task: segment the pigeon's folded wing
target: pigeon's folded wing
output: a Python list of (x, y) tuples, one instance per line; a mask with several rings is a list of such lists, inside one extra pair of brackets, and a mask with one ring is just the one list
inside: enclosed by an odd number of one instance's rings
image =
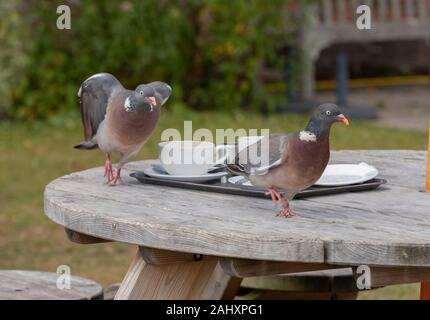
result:
[(106, 73), (100, 73), (95, 75), (94, 75), (83, 82), (79, 90), (78, 95), (80, 99), (80, 108), (84, 132), (85, 140), (90, 141), (97, 132), (99, 125), (105, 118), (109, 97), (116, 87), (122, 87), (118, 80), (113, 75)]
[(286, 160), (287, 156), (285, 151), (290, 137), (284, 134), (274, 134), (264, 138), (246, 148), (239, 153), (236, 158), (234, 164), (228, 165), (228, 169), (235, 174), (254, 175), (260, 175), (264, 174), (269, 170), (279, 165)]

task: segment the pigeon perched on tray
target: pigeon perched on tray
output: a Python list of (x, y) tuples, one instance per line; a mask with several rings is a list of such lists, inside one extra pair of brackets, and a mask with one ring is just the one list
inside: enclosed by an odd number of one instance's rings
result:
[[(308, 124), (303, 131), (286, 134), (276, 134), (266, 137), (242, 150), (236, 157), (234, 164), (230, 164), (226, 167), (231, 173), (244, 176), (254, 185), (267, 188), (267, 193), (275, 203), (280, 202), (282, 209), (278, 215), (285, 217), (298, 215), (290, 209), (289, 201), (299, 192), (311, 186), (319, 179), (327, 165), (330, 156), (329, 141), (330, 129), (333, 123), (340, 121), (346, 125), (350, 123), (335, 104), (323, 104), (315, 109)], [(257, 159), (256, 154), (260, 159), (267, 154), (266, 161), (251, 161)]]
[[(80, 109), (84, 131), (85, 141), (74, 147), (78, 149), (93, 149), (99, 147), (104, 153), (106, 157), (105, 166), (105, 175), (110, 186), (122, 182), (120, 174), (122, 167), (140, 150), (156, 128), (160, 113), (160, 108), (170, 97), (172, 90), (168, 84), (158, 81), (139, 85), (134, 91), (125, 89), (115, 77), (108, 73), (99, 73), (92, 76), (83, 82), (78, 93), (80, 100)], [(111, 156), (118, 153), (120, 159), (117, 169), (113, 170)]]

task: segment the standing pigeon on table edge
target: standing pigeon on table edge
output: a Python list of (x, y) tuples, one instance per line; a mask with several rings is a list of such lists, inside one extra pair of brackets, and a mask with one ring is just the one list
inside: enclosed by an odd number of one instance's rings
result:
[[(115, 185), (122, 182), (120, 173), (122, 168), (133, 156), (137, 154), (154, 131), (157, 125), (160, 114), (160, 107), (165, 104), (171, 95), (172, 89), (168, 84), (159, 81), (138, 85), (134, 91), (125, 89), (115, 77), (108, 73), (99, 73), (92, 76), (83, 82), (78, 92), (80, 100), (80, 109), (84, 132), (85, 141), (74, 147), (78, 149), (94, 149), (98, 147), (104, 152), (106, 158), (105, 163), (105, 176), (109, 185)], [(120, 159), (117, 169), (113, 170), (111, 156), (114, 154), (120, 155)]]
[[(266, 195), (270, 196), (273, 202), (282, 204), (282, 210), (277, 214), (282, 217), (297, 216), (295, 212), (291, 210), (289, 203), (297, 193), (311, 186), (320, 178), (328, 163), (330, 155), (329, 138), (331, 126), (336, 122), (342, 122), (349, 126), (349, 121), (340, 111), (336, 104), (323, 104), (315, 109), (305, 129), (301, 131), (287, 134), (274, 134), (266, 137), (244, 149), (236, 156), (234, 164), (227, 164), (228, 171), (236, 175), (241, 175), (247, 178), (253, 185), (263, 187), (267, 189)], [(262, 155), (267, 155), (265, 163), (251, 160)]]

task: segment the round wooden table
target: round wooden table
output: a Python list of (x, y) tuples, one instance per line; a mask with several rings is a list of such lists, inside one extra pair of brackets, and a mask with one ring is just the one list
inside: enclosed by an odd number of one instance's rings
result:
[(301, 217), (287, 219), (277, 217), (273, 203), (268, 199), (263, 199), (143, 184), (128, 176), (132, 172), (142, 170), (155, 160), (132, 162), (124, 168), (125, 185), (111, 187), (104, 185), (103, 167), (96, 168), (64, 176), (53, 181), (45, 188), (45, 211), (49, 218), (65, 227), (70, 240), (80, 243), (92, 243), (106, 241), (118, 241), (137, 245), (139, 249), (117, 294), (116, 299), (160, 298), (219, 298), (228, 296), (239, 282), (236, 278), (326, 269), (364, 266), (355, 271), (359, 278), (361, 272), (370, 273), (366, 283), (374, 288), (390, 284), (430, 281), (430, 195), (420, 191), (425, 185), (426, 152), (394, 150), (388, 151), (332, 151), (330, 163), (353, 163), (366, 162), (378, 168), (380, 176), (389, 182), (376, 190), (294, 200), (292, 207)]

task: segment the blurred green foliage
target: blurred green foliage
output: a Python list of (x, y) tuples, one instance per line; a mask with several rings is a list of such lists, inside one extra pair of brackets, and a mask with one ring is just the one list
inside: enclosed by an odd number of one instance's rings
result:
[(7, 109), (13, 104), (14, 96), (17, 92), (16, 88), (21, 88), (25, 86), (23, 72), (26, 61), (26, 56), (24, 53), (25, 35), (27, 34), (22, 26), (23, 20), (18, 11), (18, 2), (13, 0), (11, 1), (1, 1), (0, 4), (0, 119), (4, 116)]
[[(131, 0), (123, 1), (85, 0), (55, 1), (14, 0), (7, 2), (3, 1), (0, 31), (0, 40), (2, 44), (0, 59), (0, 93), (9, 97), (0, 101), (0, 114), (10, 118), (27, 119), (46, 118), (60, 111), (77, 110), (76, 93), (80, 83), (92, 74), (103, 71), (113, 73), (127, 88), (135, 88), (138, 84), (158, 80), (166, 81), (173, 86), (175, 106), (187, 105), (197, 109), (226, 110), (247, 107), (259, 108), (266, 94), (262, 81), (261, 70), (266, 65), (277, 65), (283, 62), (282, 51), (292, 38), (295, 28), (288, 9), (290, 0), (261, 0), (239, 1), (213, 0)], [(59, 4), (70, 5), (72, 17), (71, 30), (57, 30), (56, 23), (58, 16), (56, 9)]]

